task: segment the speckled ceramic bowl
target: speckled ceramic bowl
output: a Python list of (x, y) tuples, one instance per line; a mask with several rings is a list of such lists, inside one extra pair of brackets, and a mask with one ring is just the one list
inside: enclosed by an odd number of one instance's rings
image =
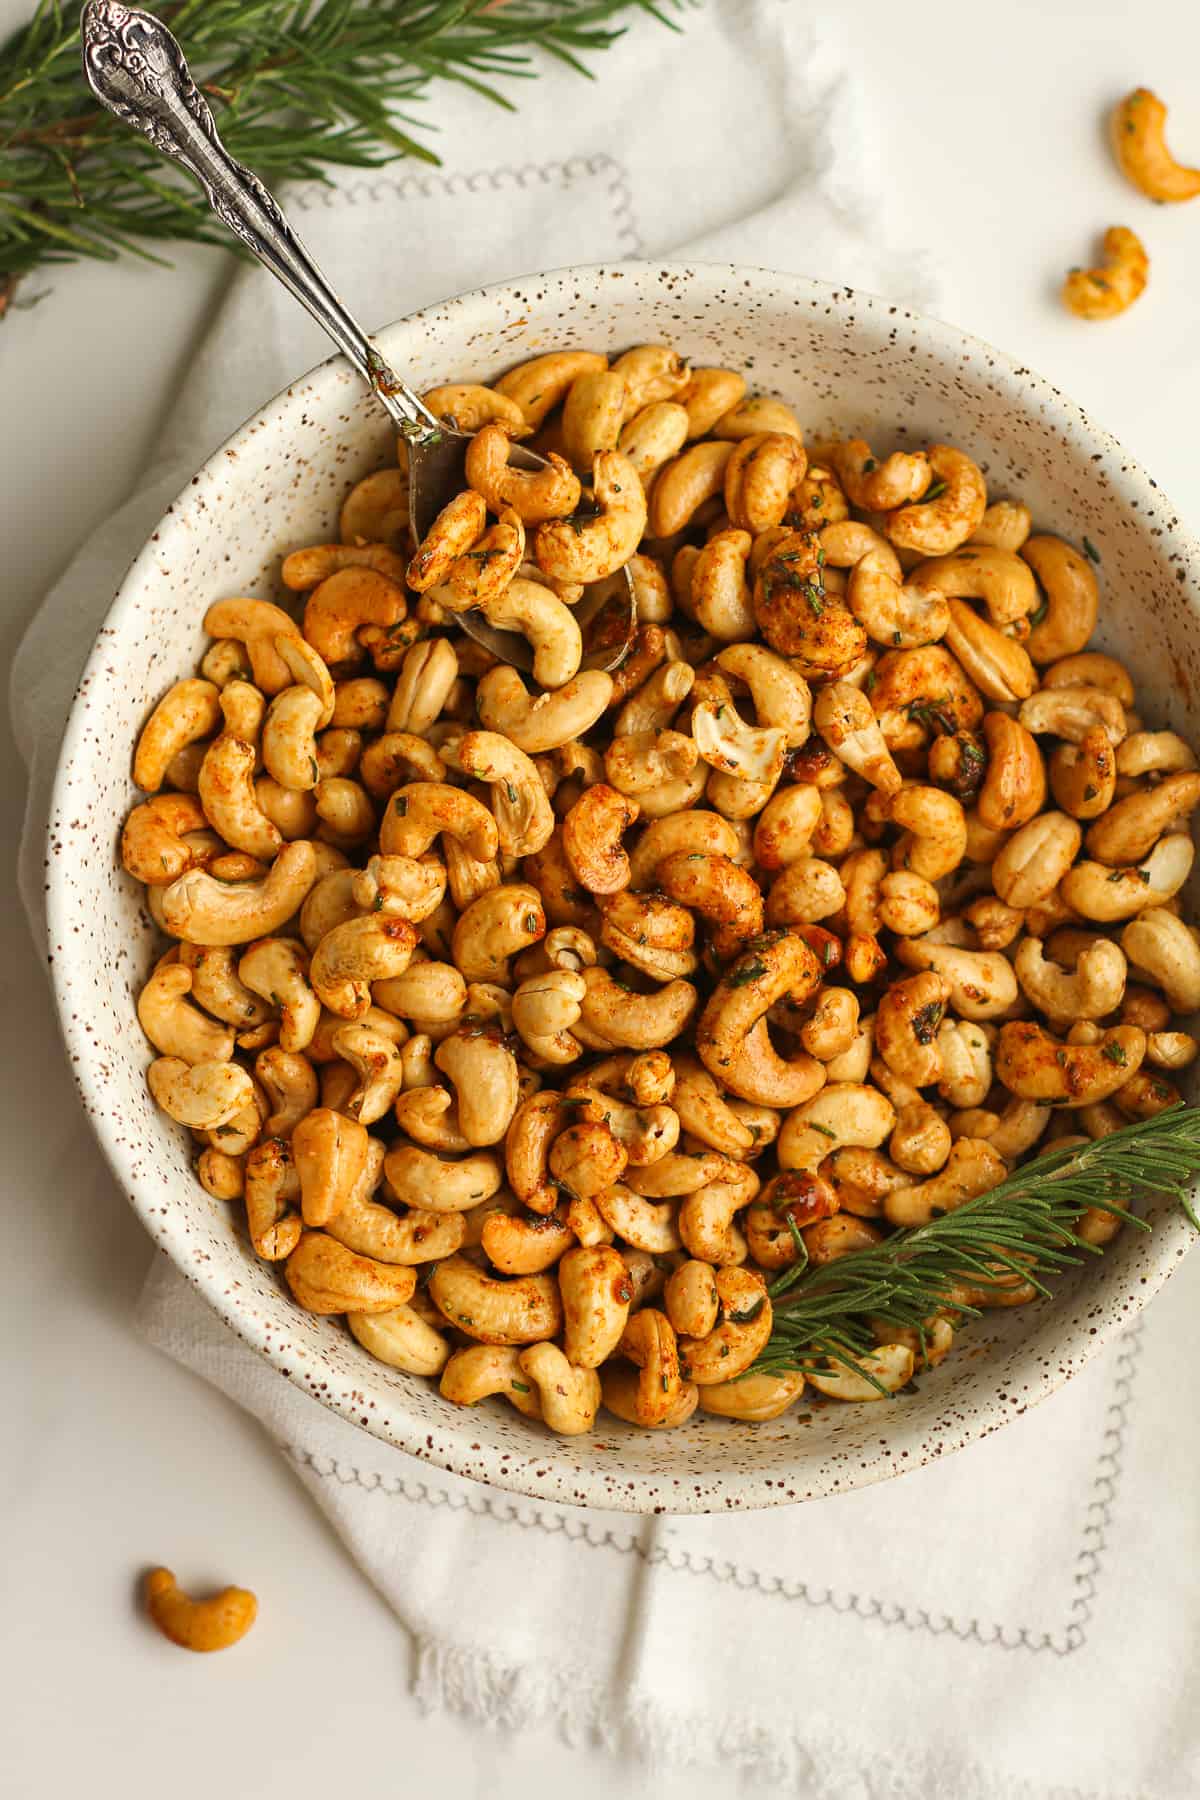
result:
[[(700, 1416), (667, 1435), (630, 1429), (603, 1413), (594, 1435), (557, 1439), (496, 1401), (466, 1412), (444, 1402), (433, 1385), (376, 1363), (337, 1322), (308, 1317), (294, 1306), (276, 1270), (251, 1255), (238, 1212), (209, 1198), (192, 1174), (190, 1138), (152, 1106), (143, 1076), (150, 1057), (133, 1006), (156, 949), (153, 930), (117, 860), (119, 826), (138, 797), (129, 780), (130, 752), (147, 711), (171, 680), (192, 672), (205, 645), (200, 620), (212, 599), (237, 593), (279, 597), (277, 567), (288, 549), (332, 537), (346, 486), (391, 457), (389, 429), (345, 364), (333, 360), (294, 382), (217, 451), (176, 501), (129, 572), (84, 673), (66, 735), (51, 815), (49, 925), (59, 1008), (82, 1099), (107, 1158), (151, 1235), (233, 1329), (289, 1378), (355, 1423), (422, 1459), (488, 1483), (570, 1503), (638, 1511), (705, 1511), (781, 1504), (856, 1487), (912, 1468), (994, 1430), (1063, 1383), (1152, 1296), (1189, 1245), (1190, 1231), (1168, 1207), (1152, 1208), (1153, 1234), (1128, 1233), (1046, 1302), (980, 1320), (949, 1360), (896, 1403), (794, 1412), (754, 1428)], [(862, 431), (877, 448), (949, 439), (980, 459), (995, 495), (1020, 495), (1041, 525), (1098, 548), (1105, 593), (1100, 639), (1133, 670), (1149, 720), (1197, 736), (1200, 686), (1200, 549), (1149, 478), (1068, 399), (985, 344), (878, 299), (753, 269), (627, 265), (564, 271), (450, 301), (382, 333), (384, 351), (419, 389), (450, 378), (491, 378), (517, 361), (560, 344), (615, 348), (666, 338), (697, 363), (743, 366), (755, 387), (785, 395), (813, 437)]]

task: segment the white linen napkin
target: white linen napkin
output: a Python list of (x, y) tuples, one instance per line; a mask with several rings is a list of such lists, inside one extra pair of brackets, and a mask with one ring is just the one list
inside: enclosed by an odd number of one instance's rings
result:
[[(1198, 1741), (1183, 1687), (1198, 1609), (1173, 1571), (1191, 1572), (1200, 1441), (1172, 1409), (1176, 1368), (1195, 1367), (1196, 1312), (1167, 1299), (1152, 1325), (1127, 1336), (1058, 1399), (951, 1461), (867, 1492), (749, 1517), (640, 1520), (523, 1501), (420, 1465), (328, 1413), (240, 1345), (166, 1263), (147, 1282), (138, 1325), (151, 1341), (210, 1380), (262, 1421), (415, 1642), (419, 1697), (507, 1728), (553, 1719), (567, 1736), (674, 1762), (723, 1763), (799, 1793), (838, 1800), (1179, 1795), (1195, 1790)], [(306, 238), (368, 321), (382, 321), (449, 293), (539, 267), (641, 254), (738, 259), (852, 283), (928, 306), (938, 295), (925, 258), (887, 244), (852, 84), (811, 32), (797, 0), (711, 0), (676, 39), (646, 18), (600, 65), (595, 87), (548, 69), (514, 121), (463, 95), (438, 93), (446, 168), (436, 173), (378, 172), (288, 194)], [(145, 485), (80, 553), (35, 620), (13, 671), (16, 728), (32, 777), (22, 865), (27, 905), (40, 931), (41, 838), (48, 787), (73, 680), (122, 571), (189, 472), (243, 415), (326, 349), (315, 327), (259, 270), (240, 270), (194, 364)]]

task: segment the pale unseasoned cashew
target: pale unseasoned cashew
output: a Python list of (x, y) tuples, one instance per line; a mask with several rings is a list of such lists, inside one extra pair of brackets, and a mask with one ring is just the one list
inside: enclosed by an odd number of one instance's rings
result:
[(374, 472), (356, 483), (343, 503), (339, 519), (339, 535), (343, 544), (356, 545), (381, 542), (394, 549), (406, 549), (409, 523), (409, 482), (407, 472), (396, 466)]
[(212, 735), (221, 725), (220, 692), (212, 682), (194, 677), (176, 683), (158, 703), (140, 734), (133, 762), (133, 780), (146, 793), (157, 793), (166, 779), (168, 767), (175, 756), (188, 745)]
[(161, 1567), (150, 1571), (145, 1580), (145, 1595), (148, 1614), (161, 1633), (179, 1647), (196, 1652), (212, 1652), (231, 1647), (242, 1639), (253, 1625), (257, 1616), (257, 1601), (253, 1592), (229, 1586), (205, 1600), (196, 1600), (179, 1587), (171, 1570)]
[(283, 787), (291, 790), (307, 791), (315, 787), (320, 777), (318, 750), (315, 734), (321, 723), (324, 711), (320, 697), (307, 686), (293, 685), (281, 691), (272, 701), (265, 718), (262, 735), (262, 757), (270, 776)]
[(137, 1007), (139, 1022), (153, 1046), (164, 1057), (191, 1065), (229, 1062), (234, 1052), (234, 1033), (228, 1024), (218, 1024), (190, 1003), (187, 997), (194, 987), (192, 969), (178, 964), (159, 964), (138, 996)]
[[(991, 1037), (976, 1023), (945, 1019), (939, 1029), (939, 1044), (942, 1060), (942, 1075), (937, 1087), (940, 1096), (957, 1109), (981, 1106), (992, 1086), (992, 1064)], [(952, 986), (951, 1003), (955, 1000)]]
[(1196, 765), (1196, 757), (1190, 746), (1178, 735), (1169, 731), (1155, 733), (1140, 731), (1129, 735), (1117, 750), (1117, 770), (1121, 776), (1136, 777), (1151, 773), (1171, 773), (1194, 769)]
[(384, 1313), (347, 1313), (346, 1322), (355, 1339), (375, 1358), (389, 1366), (417, 1375), (434, 1376), (441, 1373), (450, 1355), (450, 1346), (447, 1339), (407, 1304)]
[(597, 453), (594, 459), (592, 485), (597, 511), (595, 515), (578, 515), (566, 521), (558, 517), (538, 526), (534, 540), (534, 557), (539, 567), (554, 579), (587, 583), (598, 581), (621, 569), (637, 549), (646, 526), (646, 497), (635, 468), (620, 451), (610, 450)]
[(742, 641), (754, 637), (755, 621), (746, 566), (751, 547), (751, 534), (739, 528), (716, 532), (694, 558), (688, 582), (687, 610), (705, 632), (725, 643)]
[(485, 728), (508, 737), (518, 748), (531, 755), (551, 750), (580, 738), (600, 718), (609, 703), (613, 687), (612, 676), (597, 670), (585, 670), (557, 690), (531, 698), (516, 670), (502, 665), (490, 670), (479, 683), (476, 697), (480, 719)]
[(747, 1374), (735, 1381), (719, 1385), (704, 1385), (699, 1390), (699, 1406), (702, 1411), (720, 1417), (755, 1423), (765, 1422), (781, 1416), (804, 1391), (805, 1375), (799, 1370), (777, 1373)]
[(401, 974), (407, 967), (417, 943), (417, 934), (410, 922), (393, 914), (382, 912), (346, 921), (326, 933), (317, 945), (310, 964), (309, 979), (322, 1004), (345, 1019), (361, 1018), (371, 1004), (370, 983)]
[(633, 993), (621, 986), (608, 971), (597, 966), (582, 971), (587, 989), (581, 1008), (581, 1025), (598, 1037), (604, 1047), (628, 1047), (641, 1050), (658, 1048), (671, 1042), (687, 1027), (698, 1003), (697, 989), (683, 979), (673, 979), (653, 993)]
[(856, 1403), (880, 1400), (899, 1392), (911, 1381), (915, 1364), (914, 1351), (905, 1343), (888, 1343), (872, 1351), (855, 1355), (853, 1368), (837, 1363), (827, 1370), (806, 1366), (805, 1375), (810, 1385), (829, 1398)]
[(975, 533), (983, 519), (987, 504), (986, 483), (978, 466), (961, 451), (947, 445), (932, 444), (927, 454), (935, 498), (900, 506), (884, 520), (885, 535), (899, 548), (920, 552), (928, 558), (949, 555)]
[(1003, 1025), (997, 1042), (995, 1067), (998, 1080), (1021, 1099), (1074, 1106), (1090, 1105), (1108, 1098), (1136, 1072), (1145, 1055), (1146, 1035), (1138, 1026), (1119, 1025), (1106, 1029), (1101, 1042), (1093, 1045), (1062, 1045), (1035, 1023), (1015, 1022)]
[(1126, 974), (1126, 959), (1118, 946), (1101, 938), (1082, 952), (1072, 974), (1045, 959), (1042, 940), (1027, 936), (1018, 947), (1014, 959), (1015, 972), (1026, 994), (1050, 1022), (1064, 1026), (1078, 1020), (1097, 1020), (1116, 1010), (1123, 996)]
[(1200, 1010), (1200, 945), (1186, 924), (1171, 913), (1157, 908), (1145, 910), (1123, 929), (1120, 946), (1131, 963), (1161, 987), (1172, 1009), (1186, 1015)]
[(847, 605), (873, 642), (892, 648), (913, 648), (931, 644), (946, 636), (951, 617), (945, 596), (932, 580), (904, 583), (893, 573), (887, 558), (895, 556), (889, 544), (884, 550), (871, 549), (852, 567), (847, 592)]
[(490, 1027), (464, 1027), (442, 1041), (433, 1060), (454, 1085), (460, 1129), (470, 1145), (481, 1146), (501, 1142), (508, 1128), (519, 1101), (518, 1072), (515, 1059), (504, 1043), (502, 1034)]
[(224, 883), (199, 870), (190, 870), (162, 891), (162, 919), (168, 931), (194, 944), (222, 946), (244, 943), (261, 936), (270, 936), (297, 912), (316, 880), (317, 862), (314, 846), (303, 839), (285, 845), (262, 881)]
[(749, 687), (760, 727), (777, 728), (783, 732), (785, 744), (790, 750), (808, 742), (811, 727), (812, 697), (808, 683), (785, 659), (760, 645), (740, 644), (721, 651), (716, 658), (718, 666), (729, 674), (745, 682)]
[(513, 1279), (498, 1279), (488, 1275), (462, 1256), (456, 1254), (438, 1263), (431, 1274), (428, 1291), (441, 1312), (455, 1326), (485, 1345), (522, 1345), (551, 1339), (562, 1329), (563, 1314), (558, 1284), (553, 1275), (535, 1274)]
[(844, 681), (835, 681), (821, 689), (814, 702), (813, 721), (822, 738), (838, 758), (885, 795), (895, 793), (901, 786), (902, 778), (887, 746), (871, 703), (861, 691)]
[(1120, 314), (1139, 298), (1148, 281), (1149, 258), (1138, 236), (1128, 227), (1112, 226), (1105, 232), (1103, 240), (1104, 263), (1094, 268), (1072, 268), (1063, 283), (1062, 298), (1065, 306), (1077, 316), (1090, 320), (1111, 318)]
[(1126, 96), (1113, 111), (1111, 126), (1112, 145), (1119, 165), (1132, 184), (1152, 200), (1162, 203), (1177, 203), (1200, 196), (1200, 169), (1184, 167), (1172, 156), (1165, 142), (1167, 107), (1151, 90), (1139, 87)]
[(721, 1304), (721, 1318), (714, 1330), (702, 1338), (684, 1337), (678, 1341), (681, 1376), (701, 1387), (731, 1381), (750, 1367), (770, 1337), (773, 1317), (771, 1302), (761, 1281), (747, 1270), (735, 1267), (718, 1269), (714, 1278)]
[(1102, 863), (1085, 860), (1076, 863), (1063, 877), (1058, 889), (1064, 902), (1085, 919), (1103, 923), (1126, 919), (1149, 908), (1160, 907), (1184, 886), (1192, 867), (1196, 849), (1190, 835), (1181, 832), (1165, 835), (1139, 865), (1115, 870)]
[(439, 782), (421, 781), (398, 788), (391, 796), (380, 829), (380, 848), (386, 856), (422, 857), (440, 833), (457, 839), (478, 861), (491, 861), (496, 856), (499, 845), (496, 823), (490, 811), (477, 800), (461, 790)]

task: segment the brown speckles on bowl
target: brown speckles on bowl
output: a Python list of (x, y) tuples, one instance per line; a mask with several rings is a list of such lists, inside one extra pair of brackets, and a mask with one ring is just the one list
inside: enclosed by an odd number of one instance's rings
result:
[[(333, 534), (343, 487), (393, 456), (389, 431), (348, 367), (331, 361), (297, 381), (218, 450), (175, 502), (126, 577), (82, 680), (62, 750), (48, 834), (48, 914), (53, 973), (65, 1037), (84, 1104), (110, 1163), (151, 1235), (244, 1341), (341, 1415), (430, 1463), (507, 1488), (564, 1502), (641, 1512), (725, 1511), (836, 1493), (905, 1471), (996, 1429), (1074, 1374), (1158, 1289), (1192, 1237), (1168, 1207), (1151, 1208), (1153, 1234), (1125, 1232), (1110, 1251), (1063, 1282), (1059, 1300), (985, 1318), (915, 1393), (887, 1406), (818, 1406), (751, 1428), (699, 1415), (671, 1434), (641, 1433), (605, 1416), (595, 1437), (553, 1439), (498, 1403), (467, 1412), (448, 1405), (430, 1384), (375, 1363), (337, 1323), (299, 1314), (271, 1268), (254, 1260), (230, 1208), (209, 1198), (193, 1175), (188, 1137), (152, 1106), (143, 1079), (150, 1052), (134, 1025), (134, 997), (154, 954), (154, 935), (137, 893), (113, 861), (118, 829), (136, 796), (127, 776), (132, 747), (146, 712), (171, 679), (192, 671), (205, 645), (199, 621), (212, 599), (237, 592), (281, 599), (273, 574), (286, 551)], [(1200, 688), (1200, 550), (1156, 487), (1071, 401), (985, 344), (869, 296), (755, 270), (627, 264), (615, 269), (571, 270), (452, 300), (380, 334), (385, 352), (420, 388), (472, 372), (486, 377), (555, 342), (588, 340), (613, 349), (668, 336), (696, 362), (747, 366), (757, 387), (785, 395), (813, 437), (860, 430), (875, 444), (953, 440), (986, 464), (992, 497), (1020, 496), (1040, 526), (1098, 546), (1105, 603), (1099, 640), (1132, 668), (1149, 722), (1198, 736), (1191, 698)]]

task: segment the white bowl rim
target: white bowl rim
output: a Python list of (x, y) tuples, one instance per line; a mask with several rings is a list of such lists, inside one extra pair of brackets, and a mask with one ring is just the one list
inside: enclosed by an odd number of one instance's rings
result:
[[(1140, 464), (1078, 404), (1024, 362), (974, 334), (866, 290), (744, 264), (633, 259), (619, 263), (572, 265), (487, 285), (408, 314), (375, 332), (378, 338), (453, 310), (457, 320), (485, 319), (512, 289), (528, 279), (602, 283), (617, 275), (626, 282), (668, 276), (712, 296), (735, 280), (744, 294), (778, 298), (782, 292), (799, 304), (878, 310), (915, 324), (930, 342), (952, 357), (967, 348), (986, 355), (992, 377), (1005, 384), (1022, 411), (1033, 401), (1064, 431), (1083, 429), (1104, 449), (1117, 455), (1124, 497), (1155, 513), (1171, 502)], [(155, 1241), (230, 1328), (303, 1392), (313, 1393), (298, 1369), (283, 1367), (259, 1316), (246, 1316), (207, 1263), (188, 1258), (178, 1217), (163, 1214), (161, 1188), (129, 1171), (116, 1122), (106, 1110), (88, 1105), (92, 1043), (74, 997), (65, 990), (61, 958), (54, 958), (50, 970), (59, 1023), (84, 1110), (114, 1176), (144, 1224), (153, 1208)], [(52, 834), (74, 763), (83, 747), (89, 715), (83, 701), (110, 652), (110, 641), (139, 603), (139, 587), (181, 525), (178, 515), (195, 483), (189, 478), (125, 573), (77, 684), (54, 775), (47, 832)], [(729, 1493), (721, 1495), (721, 1477), (708, 1476), (704, 1501), (692, 1500), (686, 1487), (665, 1507), (661, 1477), (624, 1471), (620, 1483), (603, 1487), (603, 1509), (636, 1512), (721, 1512), (802, 1503), (782, 1493), (779, 1481), (739, 1468), (728, 1475)], [(1122, 1313), (1074, 1344), (1072, 1359), (1043, 1375), (1032, 1405), (1058, 1391), (1111, 1342), (1160, 1290), (1196, 1239), (1180, 1210), (1157, 1222), (1152, 1239), (1157, 1254), (1141, 1268)], [(469, 1455), (440, 1440), (429, 1448), (427, 1426), (375, 1408), (368, 1421), (353, 1398), (332, 1388), (318, 1397), (347, 1421), (423, 1461), (478, 1481), (479, 1445)], [(197, 473), (211, 472), (264, 428), (280, 425), (290, 405), (311, 404), (313, 385), (346, 371), (346, 359), (335, 353), (298, 376), (257, 409), (208, 457)], [(579, 1509), (579, 1488), (601, 1480), (577, 1469), (558, 1471), (551, 1453), (517, 1467), (512, 1459), (494, 1458), (494, 1486)], [(820, 1467), (806, 1471), (811, 1499), (854, 1490), (937, 1460), (942, 1446), (928, 1446), (901, 1464), (877, 1457), (848, 1481), (843, 1467), (836, 1481), (824, 1481)], [(46, 914), (51, 943), (70, 941), (74, 889), (54, 874), (58, 861), (50, 856)], [(987, 1436), (1014, 1415), (1009, 1407), (984, 1402), (972, 1420), (960, 1422), (955, 1449)], [(1200, 541), (1173, 509), (1175, 534), (1195, 566), (1200, 566)], [(470, 1437), (470, 1412), (463, 1412), (463, 1437)]]

